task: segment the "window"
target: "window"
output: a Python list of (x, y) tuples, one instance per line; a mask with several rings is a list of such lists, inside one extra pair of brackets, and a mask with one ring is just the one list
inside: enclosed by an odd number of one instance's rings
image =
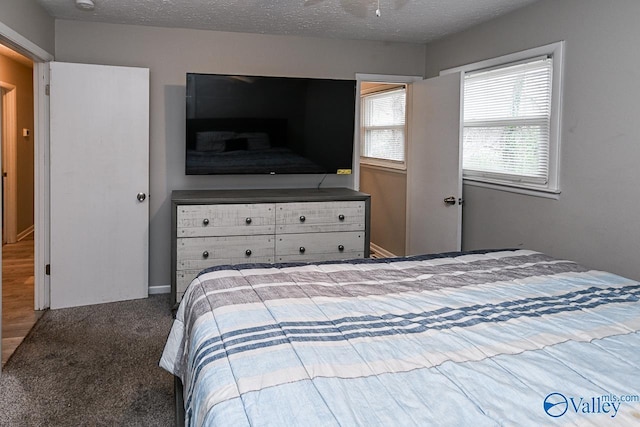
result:
[(361, 147), (361, 154), (363, 163), (376, 164), (391, 167), (404, 168), (405, 161), (406, 109), (406, 87), (394, 85), (394, 89), (364, 94), (361, 98), (361, 136), (362, 140)]
[(554, 194), (559, 193), (558, 167), (559, 161), (559, 141), (560, 79), (562, 43), (552, 45), (461, 68), (464, 72), (463, 133), (463, 177), (466, 184), (485, 185), (515, 191)]

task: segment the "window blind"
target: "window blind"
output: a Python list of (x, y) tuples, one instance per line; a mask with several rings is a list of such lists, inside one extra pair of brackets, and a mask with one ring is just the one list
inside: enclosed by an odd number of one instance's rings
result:
[(478, 177), (536, 184), (547, 184), (549, 175), (550, 127), (553, 61), (551, 57), (544, 57), (491, 69), (472, 72), (465, 74), (464, 91), (464, 117), (463, 168), (465, 177), (469, 178)]
[(362, 156), (372, 158), (388, 160), (399, 162), (405, 162), (405, 128), (406, 116), (405, 111), (406, 97), (405, 88), (362, 96), (362, 133), (363, 137)]

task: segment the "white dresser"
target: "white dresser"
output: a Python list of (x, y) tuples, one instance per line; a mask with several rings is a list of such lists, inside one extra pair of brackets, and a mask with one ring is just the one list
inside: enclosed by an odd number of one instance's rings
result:
[(187, 286), (200, 271), (211, 266), (227, 264), (289, 262), (308, 262), (369, 257), (369, 247), (370, 195), (344, 188), (319, 189), (220, 190), (181, 190), (172, 192), (172, 296), (175, 302), (179, 302)]

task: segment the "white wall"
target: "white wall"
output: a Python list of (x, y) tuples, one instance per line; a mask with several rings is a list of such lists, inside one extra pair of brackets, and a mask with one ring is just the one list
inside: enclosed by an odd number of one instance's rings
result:
[[(64, 21), (56, 21), (56, 61), (150, 67), (150, 158), (150, 286), (168, 285), (170, 281), (170, 194), (173, 189), (222, 188), (308, 187), (318, 185), (318, 176), (263, 176), (257, 177), (245, 176), (221, 177), (184, 176), (185, 115), (185, 73), (190, 72), (202, 72), (354, 79), (356, 73), (409, 75), (422, 75), (424, 71), (424, 49), (422, 45), (255, 35), (247, 34)], [(350, 186), (352, 179), (341, 177), (328, 177), (322, 186)]]
[(638, 188), (640, 177), (640, 105), (638, 101), (640, 72), (640, 57), (638, 53), (640, 2), (636, 0), (603, 1), (599, 0), (543, 0), (530, 6), (469, 30), (428, 45), (426, 51), (427, 76), (437, 75), (440, 70), (562, 40), (566, 41), (565, 81), (562, 135), (561, 182), (562, 193), (558, 201), (466, 186), (464, 190), (463, 248), (468, 249), (491, 247), (525, 247), (546, 252), (552, 255), (576, 260), (594, 268), (608, 270), (640, 280), (640, 192)]

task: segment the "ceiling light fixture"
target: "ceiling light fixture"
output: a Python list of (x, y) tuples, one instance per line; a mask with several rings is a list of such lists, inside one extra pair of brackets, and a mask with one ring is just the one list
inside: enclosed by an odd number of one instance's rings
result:
[(377, 8), (375, 12), (376, 16), (379, 17), (381, 16), (380, 7), (380, 1), (378, 0), (377, 3)]
[(81, 10), (86, 11), (90, 11), (94, 10), (95, 6), (93, 0), (75, 0), (76, 7)]

